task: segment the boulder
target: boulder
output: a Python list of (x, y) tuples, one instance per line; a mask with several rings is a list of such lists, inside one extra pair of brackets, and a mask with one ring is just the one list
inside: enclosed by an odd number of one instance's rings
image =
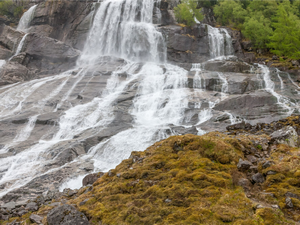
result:
[(29, 218), (33, 223), (42, 224), (43, 217), (40, 216), (35, 214), (31, 214)]
[(31, 202), (27, 204), (25, 208), (26, 209), (29, 211), (37, 211), (38, 209), (39, 208), (37, 203), (35, 202)]
[(76, 210), (76, 208), (70, 205), (62, 205), (64, 206), (60, 206), (53, 209), (47, 214), (47, 219), (48, 225), (75, 225), (73, 224), (80, 225), (89, 225), (89, 223), (87, 217), (82, 213)]
[(10, 210), (8, 211), (15, 209), (16, 205), (15, 202), (8, 202), (8, 203), (1, 205), (1, 209), (2, 208), (6, 210)]
[(253, 164), (246, 160), (239, 159), (239, 163), (237, 164), (237, 168), (241, 171), (245, 171), (249, 169), (252, 165)]
[(257, 173), (252, 176), (252, 181), (255, 183), (263, 183), (265, 180), (264, 176), (260, 173)]
[(295, 129), (291, 126), (288, 126), (274, 132), (270, 135), (271, 139), (271, 142), (276, 143), (280, 143), (289, 145), (291, 147), (298, 147), (299, 145), (299, 137)]
[(292, 201), (290, 197), (286, 197), (285, 202), (286, 206), (289, 208), (293, 208), (294, 207)]
[(100, 172), (98, 173), (96, 173), (90, 174), (84, 177), (82, 181), (82, 185), (84, 186), (91, 185), (104, 175), (104, 173)]

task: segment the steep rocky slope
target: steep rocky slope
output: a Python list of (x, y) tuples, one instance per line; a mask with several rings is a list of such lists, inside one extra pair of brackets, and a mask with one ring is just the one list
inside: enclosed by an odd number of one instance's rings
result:
[[(198, 223), (244, 223), (256, 221), (284, 221), (288, 219), (298, 220), (298, 182), (290, 180), (295, 173), (290, 157), (297, 157), (297, 149), (275, 143), (270, 135), (288, 124), (294, 127), (278, 133), (287, 133), (280, 141), (291, 146), (297, 146), (298, 119), (294, 118), (269, 125), (263, 123), (279, 120), (293, 114), (299, 114), (300, 88), (297, 83), (297, 77), (260, 64), (251, 64), (254, 56), (244, 52), (240, 33), (226, 28), (214, 28), (207, 24), (197, 24), (193, 29), (175, 24), (172, 9), (179, 1), (163, 1), (159, 6), (146, 4), (144, 12), (148, 16), (142, 17), (125, 4), (141, 4), (146, 1), (129, 1), (118, 6), (123, 1), (114, 1), (115, 6), (106, 2), (84, 1), (50, 1), (42, 1), (37, 5), (28, 29), (21, 31), (0, 23), (0, 59), (6, 59), (0, 72), (0, 199), (2, 219), (19, 216), (27, 220), (31, 210), (43, 217), (54, 207), (69, 201), (86, 214), (91, 223), (102, 221), (107, 224), (130, 223), (170, 223), (186, 219), (186, 223), (199, 219)], [(83, 188), (79, 192), (68, 189), (59, 193), (65, 187), (78, 188), (84, 176), (95, 171), (106, 172), (118, 165), (116, 169), (104, 175), (93, 188)], [(282, 157), (285, 166), (294, 172), (275, 170), (267, 171), (264, 164), (271, 160), (281, 166), (280, 158), (286, 149), (289, 153)], [(283, 189), (276, 194), (268, 178), (277, 175), (282, 178), (278, 183)], [(156, 144), (143, 153), (138, 153), (154, 143), (173, 135), (190, 135), (176, 136)], [(62, 208), (73, 215), (84, 216), (69, 206)], [(213, 133), (197, 136), (212, 131), (225, 131), (229, 124), (228, 133)], [(203, 207), (204, 219), (195, 212), (202, 209), (196, 205)], [(128, 158), (133, 150), (135, 158), (123, 161)], [(55, 216), (61, 210), (56, 208), (51, 214)], [(103, 173), (86, 178), (93, 180)], [(263, 198), (264, 189), (270, 201)], [(31, 221), (44, 219), (33, 216)], [(125, 21), (133, 15), (136, 20)], [(240, 206), (249, 216), (238, 210)], [(120, 35), (127, 41), (121, 42)], [(206, 18), (208, 24), (213, 18)], [(118, 27), (122, 23), (126, 29)]]
[[(239, 124), (229, 127), (227, 133), (214, 132), (201, 136), (190, 135), (174, 136), (156, 143), (143, 152), (132, 152), (130, 158), (125, 160), (114, 169), (104, 174), (100, 174), (100, 178), (91, 186), (84, 187), (77, 191), (66, 190), (62, 193), (54, 193), (39, 197), (30, 204), (37, 207), (31, 210), (44, 224), (48, 219), (48, 224), (63, 224), (64, 214), (62, 204), (72, 205), (85, 214), (90, 224), (248, 224), (298, 224), (300, 206), (299, 167), (299, 137), (295, 129), (299, 132), (300, 118), (296, 116), (268, 124), (261, 124), (251, 128), (249, 133), (250, 125)], [(15, 217), (8, 220), (17, 222), (10, 224), (29, 224), (34, 221), (35, 216), (25, 210), (23, 217)], [(71, 221), (79, 223), (84, 216), (77, 213), (74, 207), (67, 210), (74, 214)], [(25, 207), (13, 209), (15, 215), (21, 214)], [(86, 219), (82, 224), (88, 224)], [(2, 211), (4, 217), (6, 211)], [(267, 126), (270, 131), (266, 131)], [(62, 218), (60, 222), (57, 218)]]

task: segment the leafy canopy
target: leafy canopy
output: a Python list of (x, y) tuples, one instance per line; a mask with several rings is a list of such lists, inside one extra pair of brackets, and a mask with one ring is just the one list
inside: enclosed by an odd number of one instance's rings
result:
[(186, 24), (188, 26), (192, 26), (196, 23), (195, 21), (195, 17), (198, 21), (202, 21), (204, 17), (202, 13), (201, 14), (200, 9), (197, 9), (197, 2), (192, 0), (183, 0), (181, 4), (174, 8), (175, 14), (175, 16), (178, 22)]
[(268, 46), (274, 54), (281, 56), (287, 56), (293, 59), (300, 59), (300, 19), (296, 15), (291, 12), (293, 11), (287, 12), (286, 7), (283, 3), (278, 7), (277, 16), (277, 22), (272, 24), (275, 28), (274, 34), (270, 38), (270, 42)]

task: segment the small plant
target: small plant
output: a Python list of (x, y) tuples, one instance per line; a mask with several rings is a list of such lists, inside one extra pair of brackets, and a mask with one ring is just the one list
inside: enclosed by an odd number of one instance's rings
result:
[(202, 9), (197, 9), (197, 2), (196, 2), (192, 0), (183, 0), (181, 4), (174, 8), (175, 12), (175, 16), (177, 20), (179, 23), (183, 23), (190, 27), (197, 23), (196, 22), (195, 19), (199, 21), (203, 20), (204, 16), (203, 15), (200, 11)]
[(257, 145), (257, 148), (260, 150), (262, 150), (262, 146), (261, 145)]

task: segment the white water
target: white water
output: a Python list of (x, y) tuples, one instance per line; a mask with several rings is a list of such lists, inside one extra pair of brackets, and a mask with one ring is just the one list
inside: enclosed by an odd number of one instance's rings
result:
[(27, 11), (23, 14), (20, 20), (18, 25), (17, 30), (21, 31), (26, 32), (30, 25), (30, 23), (32, 20), (34, 16), (35, 10), (37, 6), (38, 5), (35, 5), (33, 6)]
[(232, 41), (231, 36), (229, 35), (227, 30), (223, 28), (217, 28), (207, 25), (208, 29), (209, 42), (209, 46), (210, 50), (211, 58), (216, 58), (222, 56), (234, 55), (233, 54), (234, 50), (233, 52)]
[(264, 65), (258, 64), (258, 66), (261, 70), (261, 75), (264, 81), (265, 86), (265, 90), (274, 96), (277, 100), (277, 104), (279, 105), (286, 110), (287, 117), (293, 113), (294, 109), (291, 107), (289, 106), (295, 106), (295, 104), (290, 101), (285, 97), (279, 94), (275, 91), (275, 83), (271, 80), (270, 71), (268, 67)]
[(128, 0), (108, 1), (108, 0), (101, 3), (100, 7), (96, 13), (92, 29), (91, 29), (83, 55), (79, 61), (79, 64), (84, 65), (93, 63), (102, 55), (112, 55), (134, 61), (148, 61), (163, 62), (166, 58), (166, 50), (162, 34), (158, 32), (152, 23), (153, 4), (159, 0)]
[(28, 34), (25, 34), (22, 38), (19, 44), (15, 53), (12, 57), (10, 57), (8, 61), (10, 61), (13, 57), (17, 55), (21, 52), (25, 42), (26, 38)]
[[(56, 150), (73, 144), (82, 141), (92, 133), (96, 135), (108, 128), (116, 118), (114, 111), (120, 106), (115, 103), (119, 97), (137, 87), (137, 90), (128, 113), (132, 118), (129, 128), (119, 132), (112, 136), (105, 139), (90, 149), (87, 155), (77, 158), (78, 163), (86, 160), (94, 162), (95, 171), (107, 171), (113, 168), (123, 160), (129, 157), (132, 151), (142, 151), (155, 142), (177, 133), (171, 129), (175, 126), (190, 127), (191, 116), (196, 115), (195, 124), (200, 134), (206, 133), (200, 128), (203, 124), (214, 116), (214, 107), (228, 91), (228, 85), (227, 78), (221, 73), (217, 74), (221, 83), (221, 97), (215, 96), (215, 92), (206, 92), (202, 76), (201, 64), (194, 64), (192, 70), (196, 72), (194, 79), (194, 88), (187, 88), (188, 80), (188, 72), (182, 68), (166, 63), (166, 47), (161, 33), (157, 31), (152, 22), (152, 13), (155, 0), (105, 0), (97, 12), (85, 47), (76, 69), (69, 71), (58, 76), (45, 78), (13, 86), (7, 89), (0, 89), (0, 112), (1, 120), (10, 119), (25, 112), (30, 112), (29, 121), (18, 130), (13, 143), (18, 144), (23, 141), (29, 141), (31, 135), (37, 135), (36, 125), (37, 115), (42, 115), (48, 113), (60, 113), (58, 125), (51, 127), (51, 131), (24, 150), (15, 155), (0, 159), (0, 171), (4, 171), (0, 181), (0, 185), (5, 184), (7, 189), (0, 192), (0, 196), (24, 185), (36, 177), (54, 170), (47, 170), (45, 165), (52, 164), (58, 156)], [(79, 93), (90, 89), (90, 82), (94, 77), (88, 77), (90, 71), (101, 62), (101, 56), (108, 55), (127, 59), (119, 68), (114, 70), (106, 82), (105, 90), (93, 96), (88, 102), (73, 104), (75, 90), (80, 88)], [(212, 53), (212, 57), (218, 57), (232, 54), (231, 40), (226, 30), (218, 29), (211, 29), (210, 33)], [(76, 174), (74, 179), (69, 179), (61, 186), (60, 190), (67, 187), (74, 188), (80, 187), (83, 175)], [(263, 76), (267, 83), (266, 91), (275, 92), (266, 70)], [(195, 110), (189, 115), (185, 114), (192, 98)], [(230, 119), (231, 123), (239, 122), (239, 119), (231, 114)], [(36, 96), (40, 97), (37, 105), (34, 100)], [(81, 139), (73, 139), (81, 135), (87, 135)], [(53, 104), (49, 104), (53, 100), (58, 100)], [(1, 153), (7, 153), (8, 148)], [(79, 71), (73, 76), (74, 71)]]

